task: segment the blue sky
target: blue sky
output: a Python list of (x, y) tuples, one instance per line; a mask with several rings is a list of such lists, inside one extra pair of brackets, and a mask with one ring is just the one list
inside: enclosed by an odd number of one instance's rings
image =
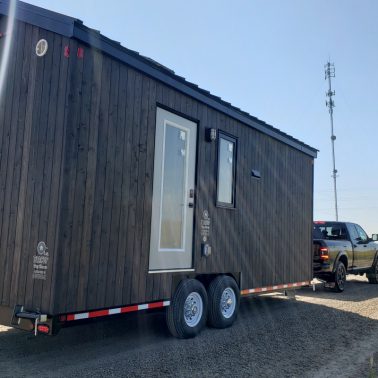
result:
[(86, 25), (99, 30), (108, 37), (119, 41), (125, 46), (152, 58), (174, 70), (178, 74), (219, 96), (264, 121), (320, 150), (315, 162), (314, 219), (335, 219), (329, 115), (325, 106), (327, 83), (324, 79), (324, 65), (329, 59), (335, 64), (336, 76), (333, 80), (333, 88), (336, 92), (334, 115), (336, 142), (336, 167), (339, 173), (338, 179), (339, 219), (359, 223), (369, 234), (378, 232), (378, 71), (378, 1), (374, 0), (270, 0), (228, 1), (222, 0), (162, 1), (70, 0), (27, 0), (30, 3), (81, 19)]

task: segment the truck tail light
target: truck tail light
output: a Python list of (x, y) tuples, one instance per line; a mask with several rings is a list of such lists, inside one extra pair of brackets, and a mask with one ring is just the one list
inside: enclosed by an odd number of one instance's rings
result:
[(328, 248), (324, 247), (322, 247), (319, 249), (320, 253), (320, 258), (323, 260), (328, 260), (329, 258), (329, 252)]
[(37, 324), (37, 328), (38, 332), (46, 334), (48, 334), (50, 330), (48, 325), (43, 324), (39, 324), (38, 326)]

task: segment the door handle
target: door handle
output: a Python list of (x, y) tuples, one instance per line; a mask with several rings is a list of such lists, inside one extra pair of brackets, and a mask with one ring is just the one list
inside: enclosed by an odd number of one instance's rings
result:
[(189, 208), (194, 208), (194, 203), (190, 202), (192, 203), (188, 203)]

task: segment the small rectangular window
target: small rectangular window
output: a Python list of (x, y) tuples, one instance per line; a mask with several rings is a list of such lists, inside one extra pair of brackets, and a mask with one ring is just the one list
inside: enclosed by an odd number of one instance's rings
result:
[(225, 207), (235, 207), (235, 168), (236, 146), (236, 139), (225, 134), (219, 133), (218, 146), (218, 166), (217, 189), (217, 205)]

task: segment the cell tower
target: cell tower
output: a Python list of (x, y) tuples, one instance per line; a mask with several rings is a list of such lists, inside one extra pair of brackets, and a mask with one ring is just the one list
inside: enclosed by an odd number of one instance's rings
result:
[(330, 99), (326, 103), (326, 105), (329, 109), (330, 118), (331, 132), (332, 153), (333, 165), (333, 170), (332, 174), (334, 185), (335, 210), (336, 217), (336, 221), (338, 221), (338, 213), (337, 192), (337, 187), (336, 182), (337, 176), (337, 172), (335, 160), (335, 148), (334, 146), (336, 138), (334, 134), (333, 115), (333, 109), (335, 105), (333, 99), (334, 94), (335, 96), (335, 91), (332, 91), (331, 82), (331, 78), (335, 76), (335, 68), (333, 63), (328, 62), (325, 66), (325, 80), (329, 79), (328, 80), (329, 88), (327, 93), (326, 91), (326, 96)]

